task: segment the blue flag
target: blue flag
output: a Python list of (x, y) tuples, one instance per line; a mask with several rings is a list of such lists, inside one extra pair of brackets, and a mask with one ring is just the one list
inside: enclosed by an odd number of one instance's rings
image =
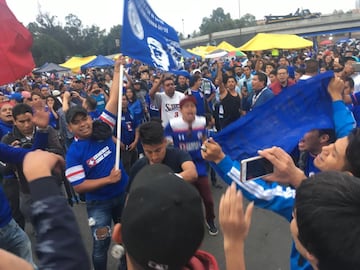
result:
[(235, 160), (240, 160), (258, 155), (256, 151), (274, 146), (278, 146), (289, 152), (293, 151), (304, 134), (311, 129), (320, 128), (333, 128), (332, 101), (330, 96), (327, 91), (328, 84), (335, 74), (330, 71), (318, 75), (307, 80), (301, 81), (285, 90), (264, 104), (255, 108), (245, 116), (237, 120), (215, 135), (214, 138), (222, 147), (224, 152)]
[(180, 66), (181, 52), (179, 41), (177, 33), (172, 27), (167, 24), (155, 14), (149, 5), (146, 0), (124, 0), (124, 8), (123, 23), (121, 41), (121, 51), (123, 54), (138, 60), (149, 65), (165, 71), (176, 70)]

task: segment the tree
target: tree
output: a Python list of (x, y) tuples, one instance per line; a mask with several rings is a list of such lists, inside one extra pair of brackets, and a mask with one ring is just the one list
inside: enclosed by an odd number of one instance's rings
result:
[(113, 54), (120, 53), (120, 45), (122, 26), (120, 25), (116, 25), (111, 28), (107, 36), (104, 37), (102, 46), (104, 46), (101, 49), (104, 55), (108, 55)]
[(230, 13), (225, 14), (223, 8), (218, 7), (215, 11), (214, 9), (212, 15), (208, 18), (204, 17), (200, 26), (200, 35), (205, 35), (210, 34), (214, 32), (216, 32), (233, 29), (235, 28), (235, 24), (231, 17)]
[(81, 36), (82, 23), (80, 19), (75, 15), (74, 14), (70, 14), (65, 17), (65, 25), (64, 29), (70, 37), (74, 40), (75, 40)]
[[(39, 8), (39, 13), (35, 22), (31, 22), (28, 26), (29, 31), (32, 33), (34, 41), (32, 50), (36, 65), (39, 66), (46, 62), (63, 63), (67, 57), (75, 55), (81, 55), (85, 56), (92, 55), (108, 55), (120, 52), (121, 43), (121, 35), (122, 25), (113, 26), (107, 34), (105, 30), (93, 25), (84, 27), (80, 18), (73, 14), (68, 14), (65, 18), (65, 26), (58, 22), (57, 16), (53, 16), (46, 12), (41, 12)], [(223, 8), (219, 8), (213, 10), (209, 18), (204, 17), (199, 28), (200, 32), (194, 31), (191, 35), (184, 37), (182, 33), (178, 33), (180, 39), (184, 39), (203, 35), (207, 35), (211, 36), (212, 33), (227, 30), (246, 27), (256, 25), (255, 15), (246, 14), (239, 19), (233, 21), (229, 13), (225, 14)]]
[(82, 54), (85, 55), (102, 54), (101, 50), (99, 48), (103, 47), (102, 46), (103, 41), (105, 32), (105, 30), (101, 30), (98, 26), (94, 25), (90, 27), (85, 28), (82, 32)]
[(44, 29), (46, 29), (50, 30), (54, 28), (57, 25), (56, 18), (55, 16), (52, 16), (48, 13), (47, 12), (43, 13), (40, 11), (40, 12), (37, 16), (36, 20), (39, 25)]
[(257, 24), (256, 18), (255, 16), (248, 13), (247, 13), (239, 19), (235, 20), (236, 29), (237, 28), (243, 28), (252, 26), (256, 26)]
[(48, 35), (41, 35), (35, 39), (33, 44), (32, 51), (33, 57), (36, 64), (36, 66), (40, 66), (45, 63), (48, 62), (59, 63), (63, 63), (67, 55), (67, 50), (64, 45), (56, 40), (52, 37)]

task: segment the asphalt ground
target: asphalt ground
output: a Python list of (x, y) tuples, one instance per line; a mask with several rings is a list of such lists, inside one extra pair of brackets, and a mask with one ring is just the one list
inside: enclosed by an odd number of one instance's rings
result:
[[(245, 249), (245, 253), (247, 269), (252, 270), (264, 269), (271, 270), (285, 270), (289, 269), (289, 262), (291, 243), (291, 238), (289, 228), (289, 223), (283, 218), (272, 212), (254, 207), (252, 222), (249, 235), (246, 241)], [(220, 269), (226, 269), (223, 245), (223, 238), (220, 228), (218, 236), (210, 236), (206, 231), (201, 249), (209, 252), (214, 255), (217, 260)], [(88, 223), (85, 204), (75, 204), (72, 208), (75, 214), (82, 233), (84, 243), (88, 251), (89, 257), (91, 259), (92, 240)], [(224, 193), (227, 185), (220, 180), (219, 183), (224, 187), (220, 189), (212, 187), (213, 196), (215, 204), (216, 215), (218, 215), (218, 208), (221, 195)], [(108, 270), (117, 269), (117, 260), (112, 257), (109, 251), (108, 262)], [(36, 243), (31, 224), (27, 223), (26, 230), (29, 235), (34, 247)], [(218, 219), (216, 218), (215, 222), (218, 226)], [(245, 199), (245, 204), (249, 203)]]

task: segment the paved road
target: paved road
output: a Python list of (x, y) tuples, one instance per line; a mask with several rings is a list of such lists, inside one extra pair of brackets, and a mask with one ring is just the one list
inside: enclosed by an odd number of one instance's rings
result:
[[(254, 210), (250, 232), (246, 244), (246, 253), (247, 269), (254, 270), (260, 269), (275, 270), (285, 270), (289, 269), (289, 258), (291, 242), (288, 222), (274, 213), (256, 208)], [(223, 248), (223, 238), (221, 232), (216, 236), (211, 236), (206, 232), (201, 249), (205, 250), (211, 253), (216, 257), (220, 269), (225, 269), (225, 264)], [(90, 235), (90, 231), (87, 222), (86, 208), (84, 204), (80, 204), (73, 207), (81, 229), (84, 241), (90, 256), (91, 252), (92, 242)], [(216, 211), (218, 211), (218, 207), (220, 196), (225, 190), (225, 184), (222, 184), (224, 188), (220, 189), (212, 188), (215, 203)], [(108, 270), (116, 269), (116, 260), (109, 255)], [(31, 231), (30, 225), (27, 225), (27, 232)], [(35, 240), (31, 235), (31, 240), (35, 245)]]

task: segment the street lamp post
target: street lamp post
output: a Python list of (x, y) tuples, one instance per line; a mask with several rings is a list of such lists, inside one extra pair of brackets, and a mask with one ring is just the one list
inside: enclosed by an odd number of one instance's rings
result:
[(185, 35), (184, 24), (184, 20), (182, 17), (182, 29), (183, 27), (182, 31), (183, 29), (183, 35), (185, 39)]
[(116, 39), (115, 40), (115, 51), (118, 52), (120, 51), (120, 39), (118, 38)]

